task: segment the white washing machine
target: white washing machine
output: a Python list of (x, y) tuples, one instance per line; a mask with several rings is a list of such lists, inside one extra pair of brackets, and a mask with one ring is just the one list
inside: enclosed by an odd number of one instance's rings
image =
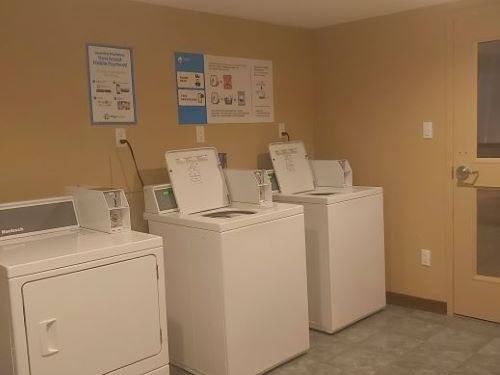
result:
[(381, 187), (315, 187), (312, 169), (302, 142), (272, 143), (269, 149), (280, 191), (273, 194), (274, 201), (302, 204), (304, 208), (306, 235), (307, 269), (310, 327), (329, 333), (333, 333), (363, 318), (384, 308), (386, 304), (384, 240), (383, 192)]
[[(256, 205), (230, 203), (216, 150), (212, 148), (166, 152), (168, 169), (179, 212), (163, 213), (145, 213), (150, 232), (164, 237), (170, 352), (171, 363), (196, 374), (213, 375), (253, 375), (262, 373), (308, 350), (309, 346), (305, 244), (303, 208), (299, 205), (277, 204), (263, 208)], [(160, 200), (148, 206), (162, 209), (175, 201), (165, 185), (164, 189), (152, 189), (154, 198)]]
[(72, 197), (65, 197), (0, 205), (0, 375), (169, 375), (162, 239), (153, 235), (130, 231), (110, 234), (80, 228)]

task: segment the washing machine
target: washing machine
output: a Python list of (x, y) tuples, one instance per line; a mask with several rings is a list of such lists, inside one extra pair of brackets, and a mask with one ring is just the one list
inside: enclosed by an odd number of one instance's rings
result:
[(0, 375), (169, 375), (162, 239), (157, 236), (131, 231), (109, 234), (80, 227), (72, 196), (0, 205)]
[(306, 266), (303, 208), (299, 205), (279, 203), (264, 207), (242, 203), (231, 203), (220, 164), (214, 147), (167, 152), (166, 159), (174, 194), (167, 185), (145, 190), (151, 193), (146, 205), (156, 210), (144, 215), (149, 224), (149, 232), (163, 236), (165, 243), (165, 259), (170, 349), (170, 359), (173, 364), (195, 374), (214, 375), (253, 375), (265, 372), (307, 351), (309, 347)]
[[(303, 143), (299, 142), (273, 143), (269, 148), (279, 191), (274, 192), (273, 197), (275, 201), (299, 204), (304, 207), (306, 238), (307, 270), (310, 328), (329, 333), (333, 333), (351, 324), (384, 308), (386, 304), (383, 202), (383, 190), (379, 187), (341, 187), (315, 186), (314, 174)], [(316, 172), (326, 171), (325, 166), (329, 163), (314, 163), (317, 167)], [(323, 174), (319, 181), (340, 180)]]

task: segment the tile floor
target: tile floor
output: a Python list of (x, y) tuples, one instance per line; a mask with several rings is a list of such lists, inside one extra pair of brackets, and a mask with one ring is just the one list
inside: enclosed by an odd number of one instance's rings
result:
[[(385, 310), (354, 325), (334, 335), (327, 335), (311, 330), (311, 347), (308, 353), (279, 367), (267, 374), (272, 375), (437, 375), (500, 375), (500, 325), (461, 317), (451, 317), (389, 305)], [(180, 375), (186, 373), (174, 368), (171, 375)]]

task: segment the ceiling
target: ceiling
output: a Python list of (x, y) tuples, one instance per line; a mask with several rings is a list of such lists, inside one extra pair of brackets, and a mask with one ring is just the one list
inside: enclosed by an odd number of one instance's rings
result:
[(450, 2), (453, 0), (137, 0), (144, 2), (209, 13), (266, 22), (276, 24), (302, 27), (307, 28), (317, 28), (367, 18)]

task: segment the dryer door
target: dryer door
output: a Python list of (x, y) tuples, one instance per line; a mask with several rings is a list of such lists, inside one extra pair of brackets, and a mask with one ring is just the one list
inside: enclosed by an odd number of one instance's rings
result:
[(23, 295), (31, 375), (51, 375), (60, 374), (83, 375), (95, 375), (104, 374), (158, 354), (161, 349), (161, 343), (158, 286), (156, 267), (156, 257), (150, 255), (107, 265), (26, 283), (23, 287)]

